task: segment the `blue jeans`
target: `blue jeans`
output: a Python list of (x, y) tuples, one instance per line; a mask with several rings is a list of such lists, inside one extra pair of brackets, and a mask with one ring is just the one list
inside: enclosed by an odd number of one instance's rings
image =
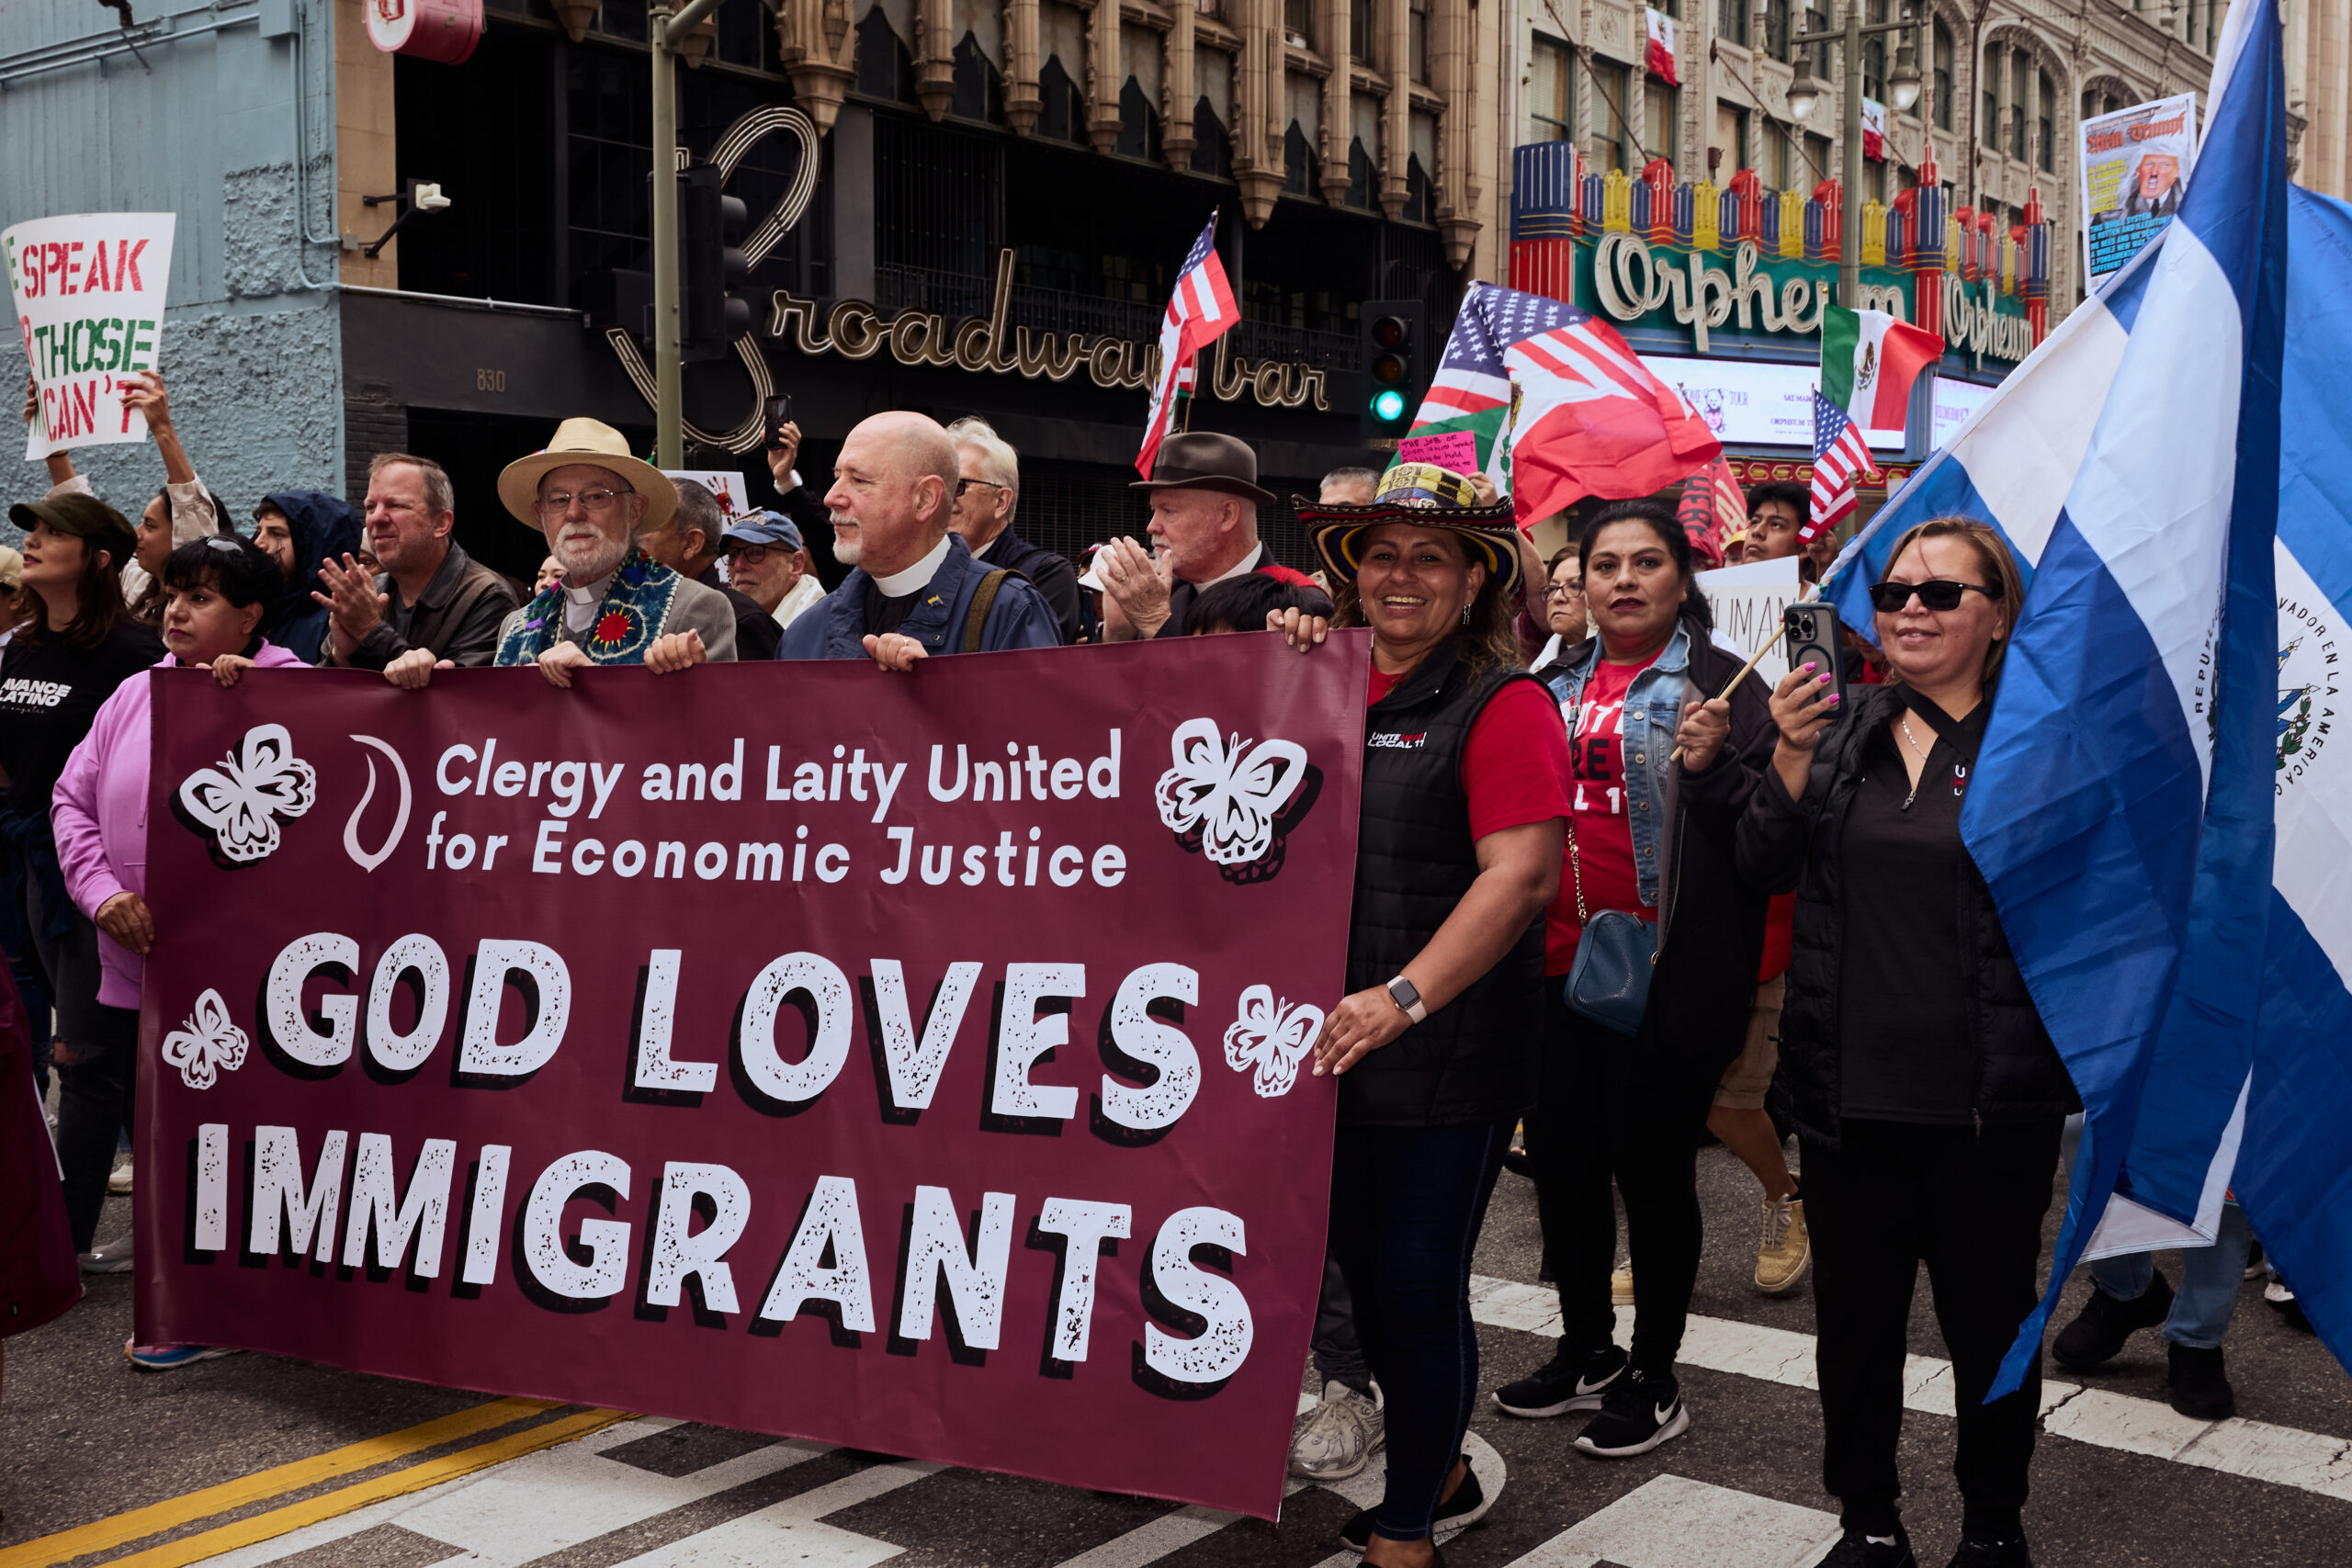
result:
[[(2242, 1290), (2253, 1235), (2241, 1207), (2233, 1201), (2222, 1204), (2216, 1245), (2183, 1251), (2184, 1274), (2164, 1327), (2165, 1339), (2188, 1348), (2220, 1348)], [(2096, 1285), (2109, 1295), (2124, 1301), (2136, 1300), (2149, 1289), (2154, 1269), (2154, 1254), (2142, 1252), (2098, 1259), (2088, 1266)]]
[(1426, 1540), (1447, 1478), (1457, 1458), (1477, 1394), (1478, 1347), (1467, 1295), (1472, 1257), (1512, 1124), (1502, 1122), (1442, 1127), (1340, 1126), (1336, 1136), (1329, 1247), (1344, 1277), (1364, 1359), (1385, 1396), (1386, 1487), (1373, 1524), (1379, 1535), (1397, 1540)]

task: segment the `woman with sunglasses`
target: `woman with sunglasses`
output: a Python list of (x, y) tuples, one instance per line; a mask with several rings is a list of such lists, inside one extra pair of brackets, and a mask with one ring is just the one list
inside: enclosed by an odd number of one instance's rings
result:
[[(97, 928), (97, 1012), (110, 1021), (109, 1037), (135, 1040), (144, 959), (158, 933), (143, 896), (151, 750), (150, 681), (141, 677), (123, 681), (98, 708), (86, 736), (72, 752), (56, 784), (51, 813), (66, 891)], [(263, 637), (262, 627), (286, 601), (283, 574), (275, 558), (243, 536), (217, 534), (178, 546), (168, 557), (160, 579), (165, 592), (162, 633), (166, 652), (155, 668), (204, 667), (226, 688), (249, 667), (301, 667), (302, 661)], [(69, 1193), (94, 1170), (101, 1196), (114, 1126), (131, 1112), (134, 1076), (126, 1072), (96, 1161), (77, 1176), (75, 1145), (65, 1145)], [(126, 1345), (126, 1355), (142, 1370), (166, 1370), (229, 1352), (203, 1347)], [(127, 1263), (131, 1252), (127, 1237), (120, 1253)]]
[(1917, 1561), (1898, 1516), (1896, 1449), (1903, 1412), (1907, 1325), (1917, 1267), (1926, 1262), (1953, 1373), (1963, 1536), (1951, 1568), (2031, 1568), (2021, 1523), (2039, 1404), (2039, 1356), (2021, 1390), (1988, 1405), (1984, 1399), (2019, 1323), (2036, 1303), (2042, 1222), (2052, 1200), (2063, 1122), (2079, 1100), (2029, 996), (1987, 889), (1961, 840), (1960, 818), (2022, 588), (2001, 539), (1981, 522), (1944, 517), (1905, 534), (1871, 597), (1890, 684), (1851, 688), (1841, 704), (1824, 671), (1805, 664), (1779, 683), (1770, 705), (1780, 739), (1738, 831), (1739, 873), (1756, 886), (1797, 892), (1781, 1039), (1780, 1082), (1792, 1096), (1814, 1255), (1826, 1489), (1841, 1500), (1845, 1533), (1826, 1568), (1912, 1568)]

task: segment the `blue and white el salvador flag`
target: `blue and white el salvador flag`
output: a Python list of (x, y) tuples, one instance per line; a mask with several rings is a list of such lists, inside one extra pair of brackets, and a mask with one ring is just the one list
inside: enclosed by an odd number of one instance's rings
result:
[(2282, 72), (2275, 7), (2236, 0), (2219, 42), (2207, 132), (2177, 222), (2063, 325), (1842, 556), (1831, 594), (1853, 625), (1870, 625), (1863, 593), (1910, 523), (1952, 513), (1994, 522), (2033, 572), (1962, 818), (1963, 839), (1992, 892), (2036, 1004), (2082, 1095), (2087, 1118), (2047, 1297), (2028, 1319), (1992, 1393), (2018, 1386), (2059, 1291), (2103, 1215), (2117, 1223), (2102, 1251), (2176, 1244), (2216, 1222), (2255, 1050), (2269, 913), (2277, 658), (2272, 557), (2278, 512), (2280, 367), (2287, 243)]
[(2320, 1336), (2341, 1363), (2352, 1357), (2352, 1169), (2344, 1156), (2344, 1132), (2352, 1117), (2352, 738), (2344, 735), (2352, 654), (2352, 403), (2342, 396), (2343, 369), (2352, 346), (2352, 206), (2296, 188), (2290, 192), (2287, 315), (2295, 327), (2283, 356), (2281, 402), (2295, 417), (2283, 423), (2277, 561), (2278, 668), (2273, 718), (2276, 847), (2262, 1004), (2233, 1177), (2236, 1194)]

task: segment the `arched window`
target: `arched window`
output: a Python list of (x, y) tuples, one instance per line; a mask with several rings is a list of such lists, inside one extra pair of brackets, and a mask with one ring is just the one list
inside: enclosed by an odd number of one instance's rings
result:
[(955, 92), (948, 113), (960, 118), (1000, 124), (1003, 123), (1001, 83), (995, 67), (983, 51), (975, 35), (969, 30), (956, 47), (953, 55)]

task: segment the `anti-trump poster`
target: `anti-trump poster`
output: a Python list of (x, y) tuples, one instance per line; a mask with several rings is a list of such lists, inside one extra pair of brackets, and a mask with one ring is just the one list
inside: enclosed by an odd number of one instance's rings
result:
[(146, 441), (150, 434), (145, 422), (120, 396), (130, 378), (158, 367), (175, 220), (173, 213), (102, 213), (54, 217), (20, 222), (0, 233), (23, 348), (35, 383), (37, 415), (28, 425), (27, 457), (29, 461), (69, 448)]
[(2083, 120), (2079, 128), (2082, 209), (2086, 215), (2085, 232), (2086, 278), (2093, 288), (2137, 254), (2169, 221), (2178, 208), (2193, 160), (2196, 139), (2196, 95), (2185, 94)]
[(143, 1341), (220, 1343), (445, 1385), (622, 1408), (1274, 1517), (1324, 1260), (1335, 1098), (1309, 1047), (1342, 989), (1356, 839), (1369, 642), (1351, 632), (1303, 658), (1269, 635), (933, 659), (901, 675), (862, 661), (590, 670), (556, 691), (534, 670), (445, 670), (420, 694), (351, 672), (254, 670), (223, 691), (203, 671), (157, 671), (146, 875), (157, 931), (142, 1002), (137, 1327)]

